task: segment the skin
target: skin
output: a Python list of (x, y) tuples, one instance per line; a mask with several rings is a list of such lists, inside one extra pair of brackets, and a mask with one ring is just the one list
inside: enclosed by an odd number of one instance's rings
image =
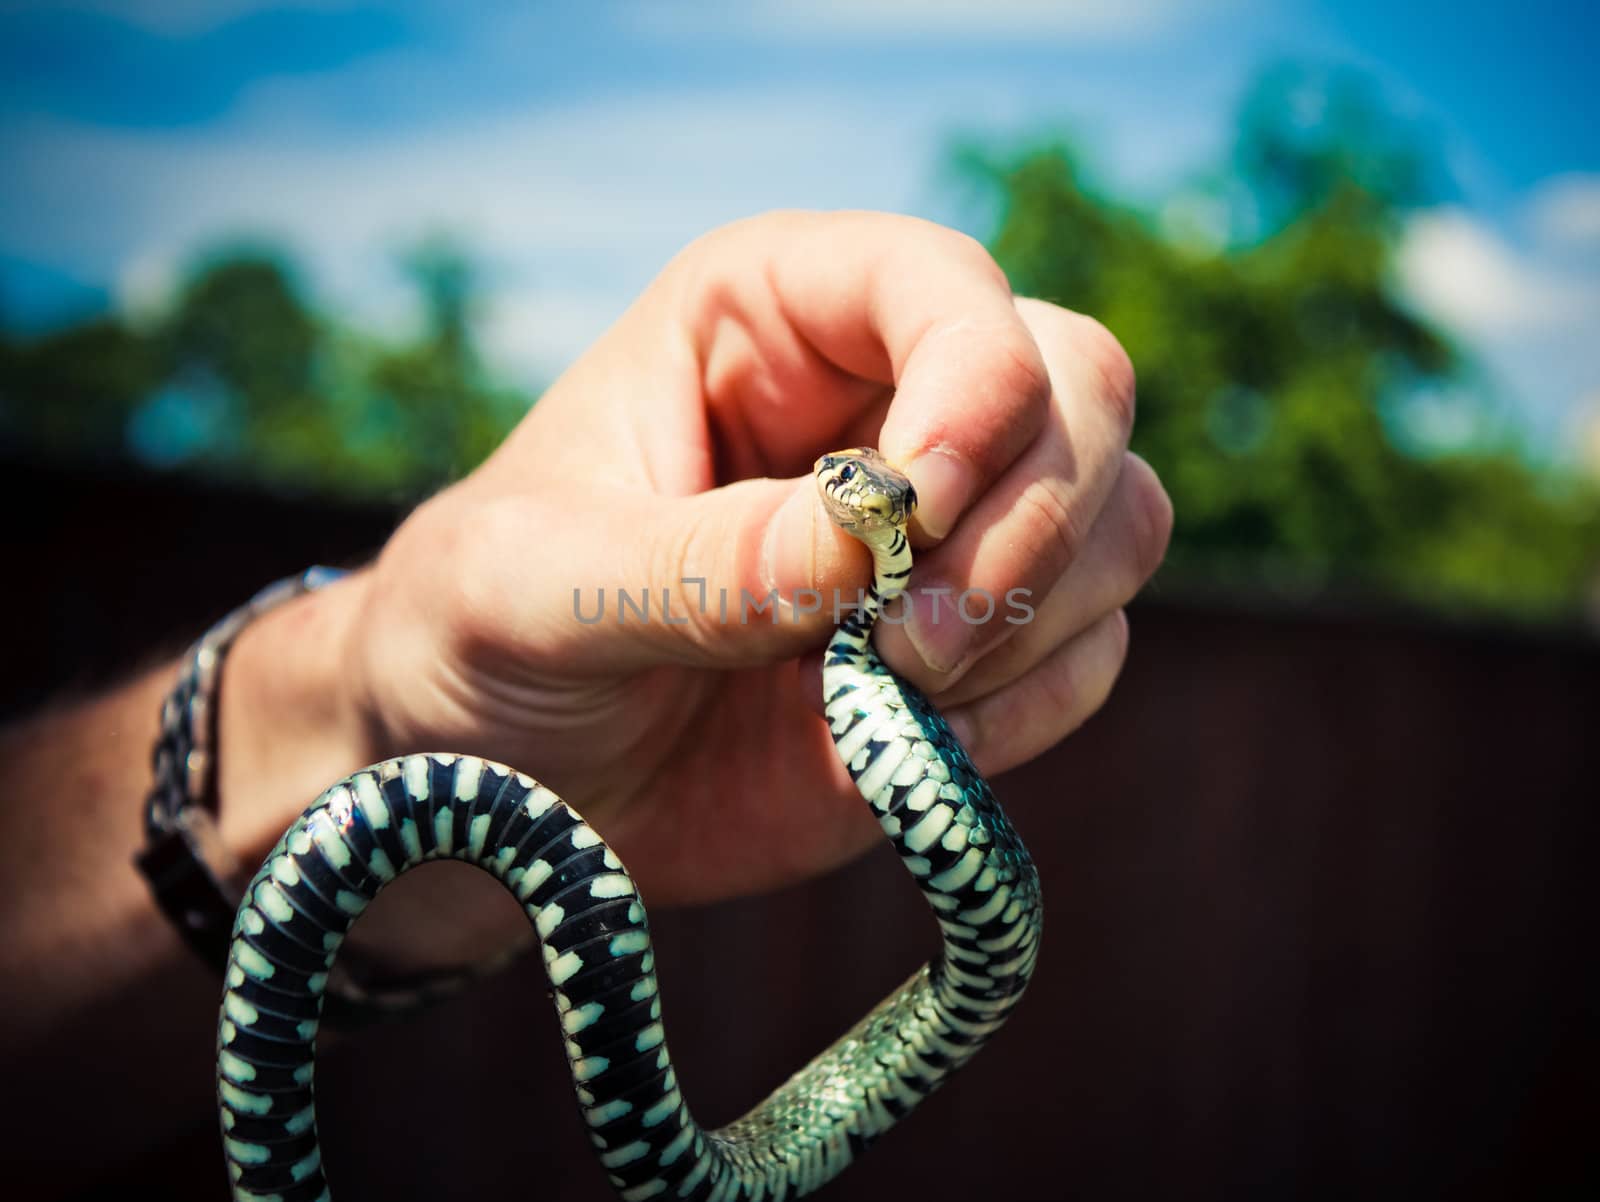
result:
[[(834, 623), (829, 610), (720, 622), (715, 590), (853, 595), (871, 580), (867, 551), (826, 519), (810, 475), (816, 455), (841, 447), (873, 444), (911, 477), (920, 501), (912, 531), (918, 554), (905, 623), (879, 626), (877, 646), (890, 665), (933, 696), (986, 774), (1030, 759), (1081, 724), (1105, 700), (1127, 652), (1124, 606), (1161, 560), (1172, 511), (1155, 474), (1126, 448), (1134, 410), (1134, 371), (1114, 338), (1090, 318), (1011, 294), (1003, 274), (976, 241), (925, 222), (883, 215), (778, 213), (727, 226), (690, 245), (542, 399), (483, 466), (415, 510), (368, 568), (260, 619), (237, 642), (222, 680), (218, 781), (224, 838), (253, 866), (303, 806), (332, 781), (385, 756), (432, 749), (477, 754), (525, 769), (570, 800), (617, 848), (652, 906), (713, 901), (778, 886), (844, 863), (879, 837), (822, 724), (817, 655)], [(41, 1089), (40, 1129), (52, 1115), (46, 1050), (74, 1048), (94, 1022), (127, 1024), (104, 1054), (193, 1058), (213, 1033), (216, 981), (188, 960), (131, 867), (158, 703), (174, 678), (170, 666), (79, 708), (41, 717), (4, 741), (21, 798), (47, 788), (61, 805), (3, 811), (0, 974), (31, 983), (0, 998), (14, 1020), (4, 1063)], [(407, 966), (471, 959), (521, 929), (521, 918), (486, 877), (423, 870), (381, 899), (358, 936)], [(209, 1070), (186, 1110), (171, 1073), (161, 1107), (140, 1106), (139, 1081), (109, 1087), (137, 1139), (209, 1114)], [(970, 625), (954, 619), (950, 598), (966, 589), (1031, 590), (1032, 622)], [(614, 588), (672, 590), (672, 613), (687, 623), (615, 621)], [(598, 587), (608, 588), (605, 621), (577, 622), (572, 591), (592, 615)], [(160, 1004), (97, 1012), (106, 998), (149, 996)], [(686, 577), (704, 578), (712, 600), (702, 614)]]

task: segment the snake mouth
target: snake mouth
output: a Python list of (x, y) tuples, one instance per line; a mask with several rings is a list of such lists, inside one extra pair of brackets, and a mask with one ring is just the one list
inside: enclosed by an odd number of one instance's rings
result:
[(893, 466), (875, 449), (860, 447), (825, 454), (816, 460), (814, 472), (820, 496), (832, 520), (847, 532), (860, 534), (902, 527), (915, 511), (917, 500), (915, 491), (908, 477)]

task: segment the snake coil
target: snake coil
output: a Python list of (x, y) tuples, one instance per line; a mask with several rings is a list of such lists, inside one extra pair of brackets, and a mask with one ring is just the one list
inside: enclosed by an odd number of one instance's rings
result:
[(869, 641), (881, 604), (903, 590), (912, 560), (904, 527), (916, 503), (910, 482), (872, 450), (857, 448), (817, 460), (816, 483), (832, 518), (872, 550), (876, 577), (864, 603), (840, 623), (824, 655), (825, 710), (840, 758), (927, 900), (943, 932), (943, 952), (750, 1113), (721, 1130), (703, 1131), (690, 1114), (668, 1053), (645, 910), (630, 875), (594, 829), (550, 790), (509, 767), (470, 756), (409, 754), (357, 772), (324, 792), (287, 831), (250, 884), (236, 916), (219, 1022), (217, 1072), (223, 1141), (235, 1199), (326, 1200), (313, 1097), (314, 1046), (329, 970), (350, 927), (375, 895), (398, 875), (432, 858), (456, 858), (475, 864), (500, 880), (522, 906), (538, 933), (580, 1110), (603, 1168), (623, 1199), (778, 1199), (810, 1193), (831, 1179), (981, 1047), (1019, 1001), (1037, 958), (1041, 928), (1039, 885), (1031, 860), (987, 785), (930, 701), (881, 663)]

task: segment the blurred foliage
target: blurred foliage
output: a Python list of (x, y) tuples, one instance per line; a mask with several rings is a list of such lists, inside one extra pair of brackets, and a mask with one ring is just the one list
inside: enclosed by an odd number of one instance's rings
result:
[[(1533, 467), (1518, 451), (1460, 349), (1403, 304), (1394, 282), (1394, 256), (1408, 211), (1437, 198), (1441, 185), (1422, 144), (1359, 77), (1281, 69), (1264, 74), (1242, 108), (1232, 161), (1150, 210), (1099, 194), (1066, 147), (1036, 145), (1010, 155), (969, 148), (960, 162), (997, 205), (992, 248), (1018, 290), (1097, 315), (1122, 340), (1138, 367), (1140, 410), (1134, 445), (1160, 472), (1174, 500), (1178, 523), (1164, 579), (1306, 593), (1338, 588), (1400, 596), (1432, 608), (1472, 608), (1543, 620), (1577, 615), (1600, 569), (1600, 502), (1596, 483)], [(180, 468), (263, 487), (410, 500), (470, 469), (488, 453), (532, 401), (489, 380), (473, 347), (474, 272), (459, 248), (438, 239), (416, 247), (401, 262), (424, 315), (414, 338), (384, 341), (309, 308), (289, 265), (274, 252), (239, 246), (199, 261), (167, 310), (136, 320), (107, 316), (28, 341), (0, 339), (0, 443), (33, 453)]]
[[(1245, 103), (1231, 172), (1149, 212), (1098, 195), (1065, 147), (1033, 147), (1008, 157), (967, 148), (961, 164), (999, 203), (991, 247), (1019, 293), (1044, 297), (1098, 317), (1120, 338), (1138, 369), (1140, 406), (1133, 445), (1160, 473), (1174, 501), (1176, 524), (1167, 577), (1305, 592), (1330, 590), (1398, 595), (1433, 609), (1491, 610), (1532, 619), (1573, 618), (1600, 576), (1600, 495), (1595, 482), (1529, 463), (1497, 417), (1492, 396), (1476, 393), (1471, 364), (1442, 333), (1406, 308), (1394, 283), (1393, 261), (1406, 212), (1435, 195), (1430, 164), (1360, 78), (1284, 70), (1265, 74)], [(1446, 444), (1426, 433), (1440, 409), (1472, 437)]]
[(453, 244), (435, 239), (416, 248), (401, 262), (423, 310), (420, 332), (408, 340), (385, 341), (343, 326), (309, 308), (285, 259), (270, 250), (233, 246), (199, 262), (167, 310), (139, 321), (107, 316), (26, 342), (0, 342), (0, 439), (46, 455), (112, 461), (130, 458), (154, 467), (181, 468), (254, 486), (348, 497), (413, 499), (469, 470), (495, 446), (531, 402), (527, 395), (494, 386), (480, 365), (469, 334), (473, 281), (470, 263)]

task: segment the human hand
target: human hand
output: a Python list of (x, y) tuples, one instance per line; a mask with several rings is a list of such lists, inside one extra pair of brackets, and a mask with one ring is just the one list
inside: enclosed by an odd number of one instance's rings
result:
[[(370, 568), (286, 610), (239, 643), (224, 683), (221, 767), (225, 826), (254, 820), (273, 837), (318, 788), (366, 763), (407, 751), (455, 751), (503, 761), (542, 780), (584, 814), (620, 853), (652, 902), (698, 902), (773, 887), (829, 868), (862, 851), (877, 829), (833, 751), (821, 710), (816, 655), (835, 623), (830, 608), (740, 616), (739, 598), (808, 589), (850, 599), (871, 580), (867, 552), (825, 518), (809, 474), (816, 454), (847, 445), (874, 444), (911, 476), (921, 498), (912, 538), (919, 549), (905, 626), (880, 624), (876, 644), (889, 665), (931, 694), (985, 773), (1030, 759), (1081, 723), (1104, 701), (1127, 651), (1123, 606), (1159, 563), (1171, 526), (1170, 506), (1152, 471), (1126, 449), (1133, 413), (1134, 373), (1116, 341), (1095, 322), (1043, 302), (1013, 298), (1001, 270), (972, 239), (921, 221), (884, 215), (779, 213), (731, 225), (692, 244), (539, 402), (485, 465), (414, 512)], [(260, 769), (293, 730), (253, 731), (243, 716), (255, 701), (284, 713), (298, 669), (327, 683), (296, 710), (306, 791), (288, 812), (260, 795)], [(975, 626), (955, 617), (953, 598), (973, 588), (997, 600), (993, 619)], [(651, 594), (650, 619), (618, 621), (616, 589)], [(1003, 597), (1026, 588), (1033, 620), (1010, 625)], [(675, 620), (661, 620), (663, 589)]]

